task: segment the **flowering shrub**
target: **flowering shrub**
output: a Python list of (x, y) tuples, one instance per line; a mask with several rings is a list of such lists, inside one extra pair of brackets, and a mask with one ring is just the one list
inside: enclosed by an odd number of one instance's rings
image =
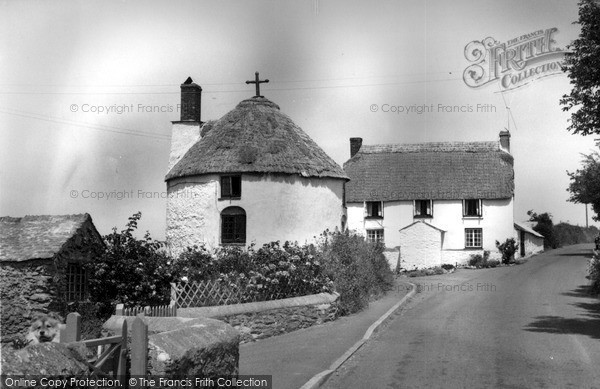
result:
[(588, 266), (588, 277), (591, 281), (591, 285), (590, 290), (593, 295), (597, 295), (600, 294), (600, 256), (598, 251), (594, 251), (593, 257), (590, 260)]
[(191, 247), (174, 262), (174, 273), (181, 279), (192, 281), (212, 281), (216, 280), (232, 291), (240, 290), (244, 291), (237, 302), (260, 301), (270, 299), (292, 297), (316, 293), (332, 291), (332, 283), (324, 273), (319, 263), (311, 252), (309, 247), (286, 242), (282, 247), (279, 242), (270, 242), (257, 250), (254, 245), (249, 246), (246, 250), (238, 247), (224, 247), (217, 249), (214, 253), (210, 253), (203, 247)]
[(98, 304), (99, 316), (103, 317), (112, 314), (115, 303), (122, 302), (129, 305), (160, 305), (169, 303), (170, 295), (170, 283), (173, 278), (169, 257), (162, 251), (162, 243), (152, 239), (147, 232), (143, 239), (136, 239), (132, 234), (137, 228), (137, 223), (141, 216), (139, 212), (130, 217), (125, 229), (118, 233), (115, 227), (112, 233), (103, 237), (106, 245), (106, 249), (102, 256), (86, 265), (89, 272), (89, 281), (88, 285), (91, 301)]
[(518, 246), (514, 238), (508, 238), (504, 243), (500, 244), (500, 242), (496, 240), (496, 246), (501, 254), (502, 256), (502, 263), (507, 264), (514, 262), (514, 256), (518, 248)]
[(393, 284), (393, 274), (383, 254), (384, 246), (380, 243), (370, 243), (365, 241), (364, 237), (347, 231), (334, 233), (327, 231), (321, 236), (321, 242), (317, 250), (317, 254), (323, 264), (326, 273), (333, 281), (335, 289), (340, 295), (340, 313), (344, 315), (356, 312), (367, 306), (370, 298), (381, 294), (388, 290)]

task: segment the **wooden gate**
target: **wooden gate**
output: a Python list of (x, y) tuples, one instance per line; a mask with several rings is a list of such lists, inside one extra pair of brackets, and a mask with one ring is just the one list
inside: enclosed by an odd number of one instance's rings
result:
[(128, 350), (128, 333), (127, 320), (123, 321), (121, 335), (81, 341), (81, 316), (77, 313), (71, 313), (67, 316), (66, 329), (61, 332), (61, 343), (81, 342), (89, 348), (97, 348), (96, 356), (88, 358), (87, 363), (93, 375), (99, 378), (113, 378), (119, 380), (122, 387), (128, 387), (126, 375), (144, 377), (147, 373), (148, 333), (147, 326), (138, 316), (133, 320), (131, 333), (130, 352), (131, 364), (129, 374), (126, 370)]

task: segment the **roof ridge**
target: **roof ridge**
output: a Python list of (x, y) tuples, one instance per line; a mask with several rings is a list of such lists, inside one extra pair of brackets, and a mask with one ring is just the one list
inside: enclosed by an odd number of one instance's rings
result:
[(359, 153), (367, 154), (374, 153), (396, 153), (419, 152), (427, 151), (432, 152), (444, 152), (467, 151), (471, 152), (482, 151), (501, 151), (498, 141), (470, 141), (468, 142), (430, 142), (416, 143), (386, 144), (363, 145), (359, 151)]

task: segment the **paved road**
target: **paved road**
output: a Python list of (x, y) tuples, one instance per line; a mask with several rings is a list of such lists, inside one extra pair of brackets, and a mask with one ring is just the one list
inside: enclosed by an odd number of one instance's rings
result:
[(411, 279), (419, 285), (420, 293), (379, 332), (375, 338), (360, 349), (326, 384), (327, 388), (512, 388), (600, 388), (600, 300), (589, 297), (586, 292), (586, 265), (591, 252), (591, 245), (578, 245), (551, 251), (530, 259), (527, 263), (517, 266), (478, 270), (462, 270), (446, 275)]

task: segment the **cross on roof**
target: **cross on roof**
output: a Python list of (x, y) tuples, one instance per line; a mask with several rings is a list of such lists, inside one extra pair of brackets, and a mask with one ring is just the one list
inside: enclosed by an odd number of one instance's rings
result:
[(246, 84), (255, 84), (256, 86), (256, 93), (255, 97), (262, 97), (260, 94), (260, 83), (268, 83), (269, 81), (268, 79), (264, 80), (259, 80), (259, 72), (255, 72), (255, 80), (253, 81), (246, 81)]

